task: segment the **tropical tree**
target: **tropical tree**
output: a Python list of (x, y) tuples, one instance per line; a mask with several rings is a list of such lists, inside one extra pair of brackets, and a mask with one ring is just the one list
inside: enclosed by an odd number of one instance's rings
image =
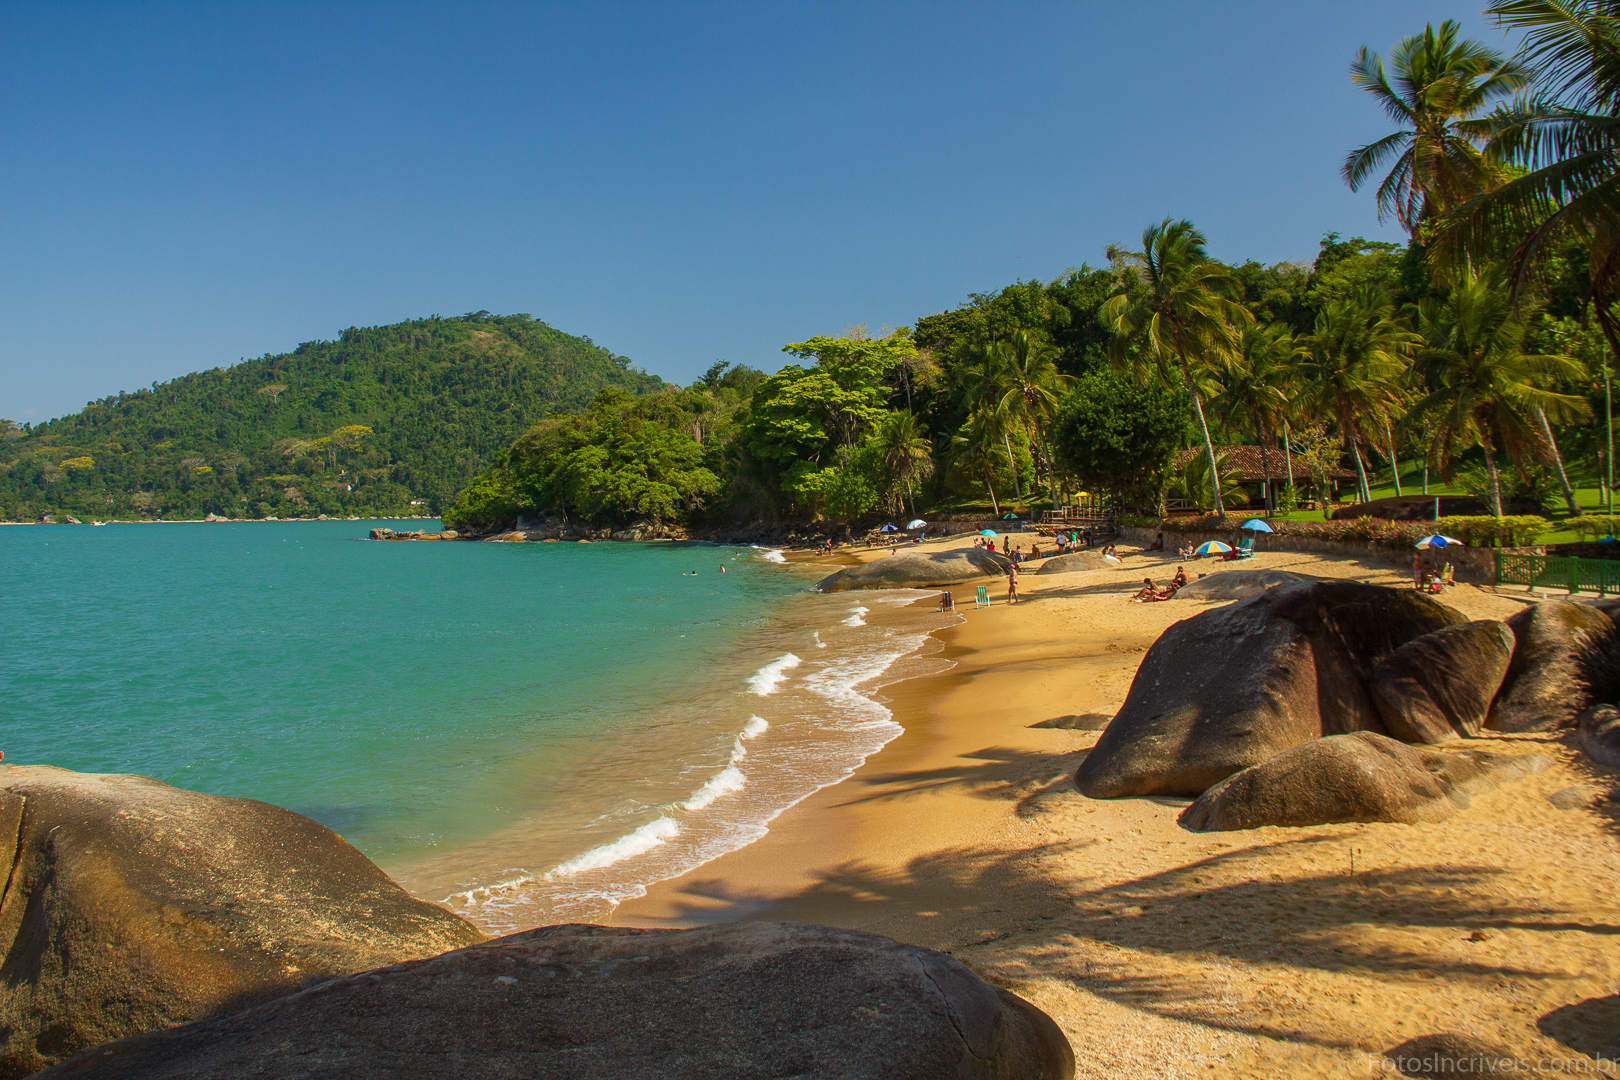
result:
[(974, 474), (982, 473), (986, 488), (992, 502), (994, 515), (999, 518), (1001, 513), (993, 482), (995, 463), (994, 459), (1001, 449), (1001, 433), (996, 415), (990, 410), (982, 410), (972, 415), (951, 440), (953, 451), (961, 465)]
[(1211, 404), (1218, 417), (1230, 427), (1251, 426), (1259, 439), (1268, 513), (1275, 512), (1269, 447), (1284, 424), (1297, 379), (1301, 350), (1288, 326), (1281, 324), (1257, 325), (1243, 328), (1236, 350), (1223, 374), (1221, 391)]
[[(1201, 509), (1246, 505), (1249, 496), (1241, 484), (1242, 470), (1231, 465), (1227, 454), (1219, 453), (1216, 459), (1219, 465), (1218, 480), (1214, 480), (1204, 455), (1193, 454), (1188, 457), (1172, 490), (1176, 494)], [(1220, 492), (1219, 501), (1214, 494), (1218, 483)]]
[(1484, 116), (1495, 100), (1517, 92), (1530, 81), (1525, 66), (1471, 40), (1460, 39), (1460, 25), (1448, 19), (1437, 29), (1431, 24), (1421, 33), (1401, 39), (1389, 56), (1393, 84), (1380, 57), (1364, 46), (1350, 66), (1351, 81), (1377, 99), (1399, 130), (1348, 154), (1341, 173), (1353, 192), (1361, 189), (1379, 169), (1390, 166), (1376, 193), (1380, 220), (1393, 216), (1416, 239), (1440, 213), (1496, 185), (1499, 169), (1481, 150), (1491, 133), (1491, 121)]
[(1526, 354), (1523, 349), (1527, 327), (1521, 313), (1516, 313), (1500, 267), (1490, 267), (1485, 273), (1464, 278), (1443, 299), (1429, 298), (1419, 306), (1424, 341), (1413, 368), (1429, 392), (1411, 408), (1405, 425), (1428, 420), (1433, 432), (1433, 451), (1444, 474), (1450, 474), (1458, 452), (1478, 445), (1483, 453), (1489, 485), (1488, 497), (1493, 515), (1502, 516), (1501, 484), (1496, 455), (1502, 451), (1519, 467), (1550, 458), (1554, 450), (1549, 433), (1536, 419), (1537, 414), (1564, 422), (1590, 418), (1590, 408), (1583, 398), (1542, 388), (1582, 376), (1582, 364), (1568, 356)]
[(1430, 259), (1459, 266), (1503, 257), (1507, 280), (1516, 298), (1532, 286), (1560, 243), (1572, 237), (1587, 248), (1589, 285), (1581, 300), (1584, 309), (1595, 315), (1612, 351), (1620, 356), (1620, 324), (1613, 307), (1620, 294), (1620, 14), (1613, 0), (1496, 0), (1487, 8), (1501, 26), (1525, 32), (1519, 60), (1534, 75), (1538, 89), (1495, 117), (1491, 153), (1518, 167), (1520, 174), (1450, 210), (1442, 221)]
[(932, 466), (932, 446), (922, 425), (911, 412), (904, 411), (890, 412), (879, 424), (874, 437), (874, 444), (886, 468), (904, 481), (912, 515), (917, 515), (912, 488), (912, 477), (928, 474)]
[(1024, 498), (1021, 481), (1011, 445), (1009, 430), (1011, 423), (1003, 407), (1006, 388), (1006, 367), (1000, 348), (994, 343), (980, 342), (967, 347), (967, 361), (957, 369), (955, 378), (961, 400), (972, 414), (983, 414), (985, 424), (999, 434), (1007, 458), (1009, 471), (1013, 475), (1018, 509), (1023, 510)]
[[(1129, 252), (1111, 244), (1107, 252), (1117, 273), (1117, 287), (1098, 315), (1114, 335), (1109, 350), (1116, 364), (1125, 362), (1130, 344), (1141, 343), (1134, 360), (1139, 378), (1150, 365), (1166, 381), (1178, 375), (1191, 400), (1216, 490), (1220, 487), (1218, 463), (1203, 404), (1209, 374), (1221, 365), (1235, 347), (1238, 329), (1252, 322), (1254, 317), (1242, 306), (1243, 287), (1232, 271), (1207, 257), (1207, 239), (1188, 220), (1166, 220), (1143, 231), (1141, 252)], [(1224, 518), (1224, 508), (1217, 499), (1216, 511)]]
[(997, 353), (1002, 363), (1000, 377), (1005, 389), (999, 404), (1000, 411), (1009, 418), (1034, 429), (1038, 451), (1046, 461), (1051, 502), (1054, 511), (1058, 505), (1054, 460), (1046, 444), (1045, 426), (1056, 414), (1060, 400), (1059, 391), (1073, 380), (1058, 372), (1054, 358), (1056, 350), (1035, 343), (1027, 331), (1019, 330), (1007, 341), (998, 343)]
[(1371, 497), (1361, 447), (1369, 442), (1368, 431), (1375, 431), (1400, 412), (1403, 398), (1402, 380), (1419, 339), (1396, 314), (1390, 297), (1379, 289), (1368, 288), (1326, 306), (1317, 316), (1314, 331), (1307, 339), (1306, 355), (1300, 369), (1306, 381), (1303, 397), (1308, 410), (1335, 421), (1345, 451), (1355, 462), (1361, 499), (1369, 502)]

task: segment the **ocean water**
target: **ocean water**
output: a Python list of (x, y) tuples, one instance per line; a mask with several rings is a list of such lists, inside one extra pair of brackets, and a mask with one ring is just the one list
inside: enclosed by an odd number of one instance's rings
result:
[(926, 634), (946, 618), (910, 602), (916, 594), (813, 595), (807, 588), (826, 568), (790, 568), (771, 550), (691, 544), (503, 544), (367, 542), (369, 521), (0, 527), (0, 746), (6, 762), (147, 775), (190, 789), (264, 800), (302, 812), (339, 832), (419, 896), (447, 904), (494, 931), (608, 915), (617, 901), (764, 834), (776, 813), (855, 767), (900, 730), (874, 695), (885, 682), (927, 669)]

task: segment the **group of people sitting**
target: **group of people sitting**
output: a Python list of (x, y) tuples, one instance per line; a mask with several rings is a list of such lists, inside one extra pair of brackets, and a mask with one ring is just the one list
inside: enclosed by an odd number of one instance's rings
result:
[(1435, 571), (1424, 566), (1421, 557), (1414, 558), (1414, 583), (1417, 590), (1437, 594), (1455, 585), (1453, 565), (1448, 560), (1440, 571)]
[(1180, 588), (1189, 583), (1185, 568), (1178, 567), (1172, 580), (1164, 590), (1160, 591), (1151, 578), (1145, 578), (1143, 586), (1133, 597), (1133, 602), (1154, 602), (1172, 599)]

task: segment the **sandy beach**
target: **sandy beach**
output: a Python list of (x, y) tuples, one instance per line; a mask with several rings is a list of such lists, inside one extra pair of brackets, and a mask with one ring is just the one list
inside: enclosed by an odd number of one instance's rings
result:
[[(1620, 1054), (1620, 996), (1616, 996), (1620, 809), (1612, 800), (1559, 809), (1546, 796), (1579, 784), (1607, 793), (1617, 780), (1550, 734), (1471, 740), (1471, 748), (1552, 756), (1552, 768), (1476, 797), (1471, 808), (1438, 825), (1360, 824), (1199, 834), (1176, 825), (1186, 799), (1089, 800), (1071, 780), (1098, 733), (1030, 726), (1054, 716), (1117, 710), (1144, 651), (1168, 625), (1210, 606), (1191, 599), (1135, 605), (1129, 599), (1145, 575), (1167, 580), (1174, 560), (1127, 550), (1120, 570), (1020, 577), (1023, 604), (1004, 604), (1005, 583), (991, 584), (992, 607), (974, 610), (971, 586), (955, 587), (962, 622), (935, 634), (924, 650), (953, 662), (949, 670), (889, 686), (880, 696), (906, 730), (850, 777), (781, 814), (763, 839), (658, 885), (616, 910), (616, 924), (662, 926), (742, 919), (789, 919), (865, 929), (950, 952), (987, 979), (1019, 992), (1058, 1019), (1074, 1046), (1081, 1076), (1386, 1076), (1383, 1053), (1418, 1036), (1453, 1031), (1505, 1050), (1545, 1073), (1598, 1071), (1592, 1056)], [(1244, 565), (1387, 584), (1410, 582), (1400, 564), (1264, 551)], [(1443, 599), (1473, 618), (1505, 618), (1532, 599), (1461, 584)], [(1217, 574), (1226, 564), (1204, 560), (1188, 569)]]

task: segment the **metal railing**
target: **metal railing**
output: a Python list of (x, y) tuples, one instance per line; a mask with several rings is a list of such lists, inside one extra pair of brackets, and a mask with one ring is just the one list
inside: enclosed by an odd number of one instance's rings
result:
[(1566, 590), (1572, 594), (1582, 591), (1596, 592), (1601, 596), (1620, 593), (1620, 561), (1506, 552), (1498, 550), (1495, 555), (1497, 585), (1523, 585), (1529, 588), (1552, 588)]

